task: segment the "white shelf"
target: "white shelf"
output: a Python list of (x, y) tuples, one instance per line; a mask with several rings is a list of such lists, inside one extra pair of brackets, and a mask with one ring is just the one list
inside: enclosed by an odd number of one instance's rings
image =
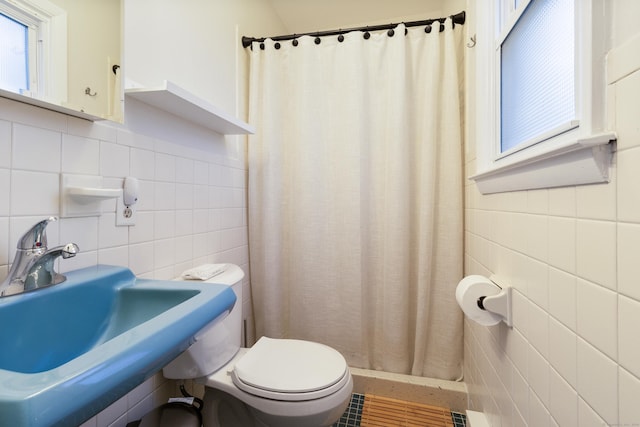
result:
[(161, 86), (150, 88), (135, 88), (125, 89), (125, 95), (162, 110), (222, 134), (228, 135), (247, 134), (252, 134), (256, 131), (252, 126), (226, 113), (215, 106), (187, 91), (168, 81), (164, 81)]

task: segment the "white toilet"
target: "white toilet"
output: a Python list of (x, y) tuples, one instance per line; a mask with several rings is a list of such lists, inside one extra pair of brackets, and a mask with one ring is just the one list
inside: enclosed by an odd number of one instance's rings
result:
[(224, 272), (211, 278), (208, 282), (232, 286), (237, 298), (235, 305), (228, 316), (222, 320), (214, 321), (197, 335), (195, 343), (163, 369), (164, 377), (172, 379), (193, 379), (205, 385), (204, 404), (202, 410), (204, 427), (258, 427), (314, 427), (329, 426), (338, 421), (348, 406), (353, 388), (353, 381), (344, 357), (334, 349), (319, 343), (298, 340), (262, 338), (251, 348), (241, 348), (242, 324), (242, 285), (243, 271), (236, 265), (228, 264)]

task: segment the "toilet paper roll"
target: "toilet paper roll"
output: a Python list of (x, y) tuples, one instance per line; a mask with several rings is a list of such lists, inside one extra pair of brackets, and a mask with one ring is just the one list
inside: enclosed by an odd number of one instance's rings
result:
[(484, 326), (490, 326), (498, 324), (502, 320), (502, 316), (482, 309), (477, 304), (478, 298), (485, 296), (492, 296), (498, 294), (501, 290), (501, 288), (484, 276), (478, 275), (471, 275), (462, 279), (457, 286), (456, 291), (456, 300), (463, 311), (468, 318)]

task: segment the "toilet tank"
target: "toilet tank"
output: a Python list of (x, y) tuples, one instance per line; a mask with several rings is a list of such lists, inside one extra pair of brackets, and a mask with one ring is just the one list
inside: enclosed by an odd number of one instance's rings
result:
[(225, 271), (209, 279), (204, 283), (213, 283), (231, 286), (236, 294), (236, 301), (230, 313), (225, 317), (215, 319), (196, 334), (192, 345), (175, 359), (162, 369), (164, 377), (170, 379), (189, 379), (202, 377), (211, 374), (225, 365), (237, 352), (241, 346), (242, 326), (243, 319), (242, 314), (243, 299), (242, 294), (242, 281), (244, 274), (241, 268), (233, 264), (227, 264)]

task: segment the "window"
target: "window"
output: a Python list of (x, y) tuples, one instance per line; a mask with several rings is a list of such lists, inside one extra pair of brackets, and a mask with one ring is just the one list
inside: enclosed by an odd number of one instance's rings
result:
[(522, 15), (506, 32), (506, 36), (500, 45), (500, 143), (501, 153), (528, 146), (577, 126), (576, 116), (575, 89), (573, 3), (569, 0), (545, 0), (531, 2)]
[(0, 13), (0, 87), (19, 93), (29, 89), (28, 66), (28, 47), (27, 26), (21, 23), (16, 21), (5, 15)]
[(0, 0), (0, 90), (17, 93), (39, 99), (60, 104), (66, 100), (67, 85), (66, 78), (67, 67), (66, 12), (47, 0)]
[(607, 182), (611, 148), (609, 142), (615, 139), (615, 134), (604, 131), (605, 115), (604, 59), (606, 31), (602, 0), (479, 0), (477, 4), (478, 30), (476, 50), (476, 129), (478, 174), (473, 177), (482, 193)]

